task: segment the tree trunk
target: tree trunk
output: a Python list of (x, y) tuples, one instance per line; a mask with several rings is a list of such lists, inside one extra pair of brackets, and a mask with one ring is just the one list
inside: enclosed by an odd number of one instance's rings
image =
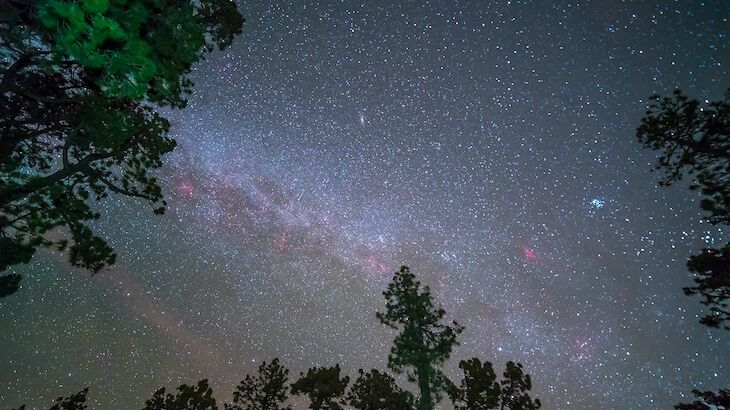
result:
[(425, 351), (427, 350), (424, 342), (422, 330), (417, 323), (411, 323), (410, 325), (416, 337), (416, 342), (419, 347), (420, 353), (416, 363), (416, 375), (418, 380), (418, 384), (420, 392), (420, 399), (418, 405), (418, 410), (433, 410), (434, 406), (430, 382), (430, 364), (426, 358)]
[(422, 364), (416, 370), (420, 392), (419, 410), (433, 410), (434, 406), (432, 398), (432, 395), (430, 383), (430, 368), (428, 364)]

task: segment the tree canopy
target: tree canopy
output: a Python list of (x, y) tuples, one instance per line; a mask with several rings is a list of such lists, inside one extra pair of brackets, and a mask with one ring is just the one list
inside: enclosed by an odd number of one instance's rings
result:
[(442, 393), (449, 390), (450, 382), (439, 368), (450, 356), (453, 348), (457, 343), (456, 338), (465, 329), (455, 321), (449, 325), (442, 322), (446, 313), (442, 307), (436, 307), (428, 285), (423, 287), (408, 267), (403, 266), (396, 273), (384, 294), (386, 301), (386, 312), (377, 312), (377, 317), (382, 323), (400, 331), (393, 343), (388, 359), (388, 367), (397, 374), (406, 373), (409, 379), (417, 382), (420, 394), (417, 407), (422, 410), (430, 410), (442, 398)]
[(467, 360), (462, 360), (458, 366), (464, 371), (464, 377), (459, 387), (454, 387), (450, 394), (456, 410), (486, 410), (490, 409), (511, 410), (536, 410), (541, 407), (541, 403), (538, 399), (533, 400), (529, 395), (532, 385), (530, 376), (524, 373), (523, 365), (511, 361), (507, 361), (502, 380), (498, 381), (491, 362), (481, 362), (477, 357)]
[(706, 391), (693, 390), (693, 394), (698, 399), (690, 403), (681, 403), (674, 406), (675, 410), (700, 410), (725, 409), (730, 408), (730, 390), (722, 389), (717, 393)]
[(185, 384), (178, 387), (175, 393), (167, 393), (164, 387), (157, 390), (150, 399), (145, 402), (145, 407), (141, 410), (217, 410), (216, 401), (212, 394), (213, 394), (212, 388), (210, 388), (206, 379), (198, 381), (197, 386), (189, 386)]
[(308, 369), (306, 374), (302, 373), (300, 379), (291, 385), (291, 394), (302, 394), (307, 396), (310, 401), (310, 409), (315, 410), (343, 410), (346, 403), (344, 395), (349, 382), (349, 377), (347, 376), (340, 378), (340, 368), (338, 364), (333, 367), (316, 367)]
[(225, 410), (291, 410), (291, 407), (283, 405), (287, 398), (287, 382), (289, 370), (283, 367), (279, 362), (278, 358), (274, 358), (268, 365), (265, 361), (258, 367), (258, 376), (253, 376), (247, 375), (239, 384), (233, 394), (233, 401), (224, 405)]
[(369, 372), (365, 372), (360, 368), (359, 376), (354, 383), (349, 392), (347, 397), (350, 405), (356, 409), (361, 410), (391, 410), (412, 409), (414, 406), (414, 399), (411, 393), (403, 390), (397, 385), (393, 377), (386, 373), (382, 373), (374, 369)]
[(472, 410), (491, 409), (496, 408), (500, 401), (501, 390), (500, 385), (496, 380), (497, 377), (490, 362), (482, 363), (477, 357), (466, 361), (462, 360), (458, 365), (463, 371), (464, 377), (459, 388), (452, 392), (452, 398), (456, 403), (456, 410)]
[[(49, 410), (83, 410), (87, 409), (86, 400), (89, 389), (86, 388), (68, 397), (60, 397), (55, 400), (55, 404), (51, 406)], [(26, 410), (26, 406), (22, 405), (16, 410)]]
[[(706, 214), (706, 220), (713, 224), (730, 225), (730, 89), (723, 100), (702, 104), (697, 100), (690, 99), (677, 89), (671, 97), (652, 96), (650, 107), (637, 130), (637, 136), (642, 146), (659, 152), (656, 169), (662, 173), (660, 185), (671, 185), (685, 178), (690, 178), (690, 189), (699, 192), (701, 196), (701, 206)], [(696, 286), (684, 288), (687, 295), (699, 294), (703, 296), (703, 304), (709, 306), (710, 313), (701, 318), (701, 323), (711, 327), (730, 329), (730, 309), (727, 304), (730, 297), (730, 243), (719, 249), (707, 248), (689, 259), (688, 268), (694, 275)]]
[(522, 364), (509, 361), (506, 366), (501, 383), (502, 388), (501, 397), (501, 409), (520, 410), (535, 410), (541, 407), (540, 401), (531, 399), (528, 393), (532, 386), (530, 375), (525, 373)]
[[(70, 264), (96, 272), (116, 261), (116, 254), (104, 239), (92, 232), (92, 222), (102, 216), (91, 203), (113, 194), (125, 196), (148, 202), (155, 213), (163, 213), (166, 205), (160, 185), (153, 172), (162, 165), (162, 158), (176, 146), (169, 134), (170, 123), (155, 109), (159, 106), (184, 107), (193, 85), (189, 75), (192, 65), (213, 49), (227, 47), (240, 29), (244, 19), (230, 0), (52, 0), (40, 2), (11, 0), (0, 3), (0, 211), (0, 272), (15, 264), (28, 262), (38, 247), (50, 247), (67, 252)], [(20, 277), (13, 275), (0, 276), (0, 297), (9, 295), (18, 289)]]
[[(701, 198), (700, 206), (706, 214), (705, 218), (710, 224), (730, 226), (730, 88), (723, 100), (703, 104), (695, 99), (690, 99), (679, 90), (675, 90), (671, 97), (652, 96), (649, 109), (637, 130), (637, 136), (643, 147), (659, 151), (656, 169), (662, 173), (659, 185), (671, 185), (685, 178), (690, 179), (689, 189), (700, 192)], [(730, 242), (720, 249), (706, 248), (689, 258), (686, 266), (694, 275), (695, 286), (685, 287), (684, 292), (688, 295), (701, 294), (703, 304), (709, 307), (709, 312), (699, 322), (713, 328), (730, 329)], [(674, 407), (680, 410), (707, 409), (730, 405), (730, 395), (726, 389), (717, 393), (693, 390), (698, 400), (688, 404), (679, 404)]]

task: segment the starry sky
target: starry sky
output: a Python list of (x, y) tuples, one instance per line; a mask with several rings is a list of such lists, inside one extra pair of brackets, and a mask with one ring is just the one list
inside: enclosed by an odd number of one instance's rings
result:
[(385, 369), (393, 332), (377, 322), (375, 312), (384, 307), (383, 291), (398, 266), (408, 264), (466, 331), (445, 370), (458, 381), (457, 360), (477, 356), (501, 369), (507, 360), (523, 362), (546, 409), (664, 409), (686, 398), (693, 388), (713, 390), (729, 385), (730, 334), (700, 326), (701, 304), (680, 291), (692, 281), (684, 266), (687, 257), (702, 247), (727, 241), (728, 233), (702, 222), (697, 197), (683, 186), (657, 188), (653, 153), (641, 150), (634, 133), (651, 94), (669, 94), (676, 86), (698, 99), (719, 99), (728, 85), (730, 10), (728, 1), (624, 2), (605, 0), (582, 2), (515, 1), (423, 2), (241, 2), (238, 6), (248, 21), (230, 49), (212, 54), (192, 70), (195, 90), (186, 109), (165, 111), (179, 145), (159, 172), (171, 206), (158, 217), (134, 199), (112, 198), (98, 206), (105, 216), (94, 227), (118, 250), (118, 265), (95, 276), (69, 267), (63, 256), (46, 250), (15, 271), (26, 276), (21, 292), (0, 302), (0, 399), (3, 408), (26, 403), (33, 407), (90, 386), (90, 405), (110, 410), (140, 407), (155, 389), (209, 378), (220, 401), (227, 400), (237, 381), (264, 361), (279, 356), (295, 375), (310, 366), (341, 364), (351, 375), (360, 367)]

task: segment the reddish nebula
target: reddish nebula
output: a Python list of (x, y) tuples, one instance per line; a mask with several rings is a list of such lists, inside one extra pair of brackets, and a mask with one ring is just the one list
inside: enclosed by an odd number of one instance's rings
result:
[(569, 352), (572, 358), (575, 359), (581, 360), (590, 358), (594, 350), (594, 346), (589, 337), (583, 336), (574, 336), (571, 341), (570, 349)]
[(288, 246), (288, 235), (284, 234), (282, 234), (276, 238), (274, 242), (274, 246), (277, 251), (282, 252), (286, 251)]
[(539, 259), (539, 257), (535, 250), (529, 247), (523, 245), (522, 247), (522, 251), (523, 255), (526, 259), (530, 261), (535, 262)]
[(177, 190), (178, 194), (184, 197), (188, 198), (192, 196), (195, 190), (195, 188), (191, 180), (187, 179), (184, 179), (177, 183)]
[(389, 267), (384, 260), (380, 257), (374, 254), (365, 254), (360, 257), (360, 264), (365, 268), (372, 271), (376, 271), (382, 273), (388, 273)]

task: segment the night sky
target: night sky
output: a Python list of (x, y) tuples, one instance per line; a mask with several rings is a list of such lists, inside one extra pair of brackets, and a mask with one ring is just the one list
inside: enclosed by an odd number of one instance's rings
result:
[(159, 172), (171, 207), (160, 217), (134, 199), (112, 198), (99, 205), (104, 217), (94, 226), (118, 252), (118, 265), (95, 276), (70, 268), (63, 255), (44, 250), (16, 271), (26, 276), (21, 292), (0, 301), (0, 401), (4, 409), (26, 403), (32, 408), (89, 386), (92, 409), (139, 409), (156, 388), (210, 379), (219, 401), (226, 401), (238, 381), (264, 361), (279, 356), (295, 377), (309, 366), (341, 364), (352, 376), (359, 367), (384, 369), (394, 332), (377, 322), (375, 312), (384, 308), (383, 290), (400, 264), (408, 265), (466, 329), (447, 367), (448, 374), (459, 381), (458, 360), (476, 356), (493, 362), (499, 374), (507, 360), (520, 361), (534, 378), (533, 394), (549, 409), (664, 409), (688, 397), (692, 389), (713, 390), (730, 385), (730, 333), (699, 325), (700, 299), (683, 296), (681, 287), (691, 285), (685, 259), (704, 246), (728, 241), (728, 233), (702, 222), (697, 195), (682, 186), (657, 188), (653, 152), (641, 150), (634, 134), (652, 93), (667, 95), (676, 87), (699, 99), (720, 99), (728, 85), (730, 1), (626, 2), (606, 1), (553, 4), (549, 2), (371, 2), (238, 4), (248, 21), (232, 46), (196, 66), (191, 76), (197, 85), (186, 109), (167, 111), (178, 146)]

